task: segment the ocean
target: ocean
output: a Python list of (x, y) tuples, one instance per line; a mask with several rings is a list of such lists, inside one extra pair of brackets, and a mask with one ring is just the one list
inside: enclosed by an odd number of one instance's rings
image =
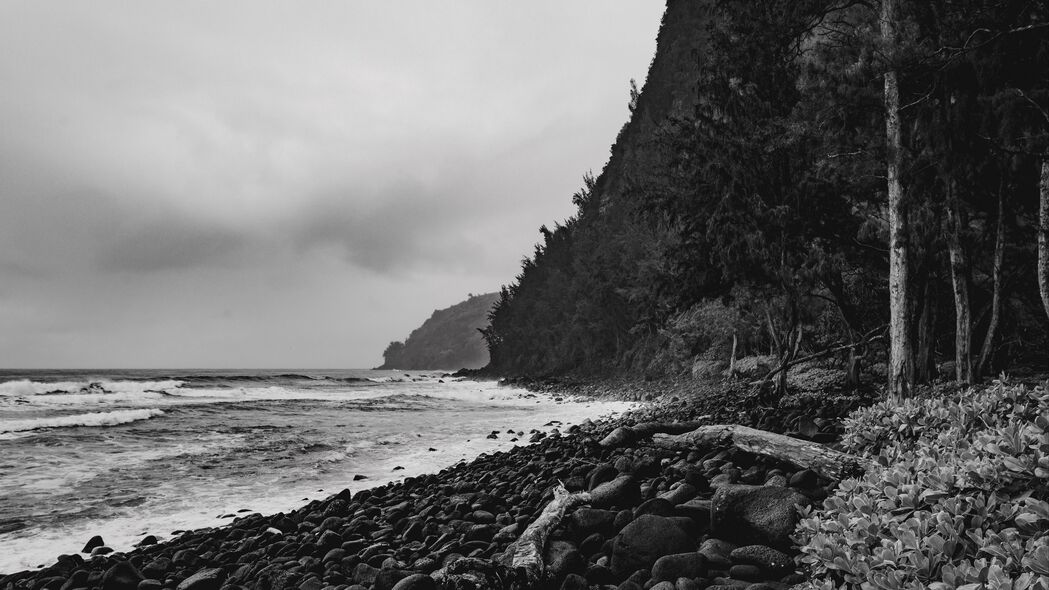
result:
[(218, 526), (248, 512), (277, 513), (349, 488), (353, 491), (424, 473), (430, 473), (485, 453), (528, 443), (535, 430), (551, 433), (590, 418), (621, 412), (632, 406), (623, 402), (560, 399), (488, 382), (455, 379), (439, 372), (352, 370), (312, 371), (205, 370), (41, 371), (0, 370), (0, 548), (0, 574), (51, 564), (60, 553), (76, 553), (97, 533), (116, 551), (128, 550), (148, 534), (165, 540), (179, 531)]

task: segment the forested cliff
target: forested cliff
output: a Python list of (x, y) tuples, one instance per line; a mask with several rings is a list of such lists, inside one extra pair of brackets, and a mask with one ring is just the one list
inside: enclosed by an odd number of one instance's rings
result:
[[(912, 383), (934, 379), (938, 366), (964, 382), (1021, 364), (1045, 366), (1049, 354), (1049, 309), (1045, 230), (1049, 168), (1049, 1), (884, 2), (668, 0), (648, 77), (640, 93), (630, 96), (632, 115), (615, 141), (605, 170), (572, 197), (578, 212), (562, 223), (540, 229), (542, 239), (513, 283), (503, 288), (485, 333), (493, 373), (537, 375), (610, 370), (648, 376), (681, 374), (699, 363), (724, 363), (746, 355), (767, 355), (783, 368), (810, 355), (839, 366), (854, 384), (864, 374), (885, 376), (892, 319), (893, 341), (907, 346), (894, 353)], [(897, 296), (890, 312), (890, 257)]]
[(384, 352), (384, 364), (378, 369), (444, 369), (479, 368), (488, 364), (488, 354), (479, 330), (489, 325), (488, 315), (498, 298), (498, 292), (479, 295), (471, 295), (464, 301), (445, 309), (437, 310), (418, 328), (414, 330), (404, 342), (392, 342)]

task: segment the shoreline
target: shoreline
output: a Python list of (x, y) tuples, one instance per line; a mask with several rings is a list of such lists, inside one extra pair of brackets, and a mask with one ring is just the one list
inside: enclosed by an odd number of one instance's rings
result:
[[(729, 382), (648, 382), (631, 385), (619, 380), (612, 382), (540, 382), (541, 393), (596, 400), (648, 399), (641, 406), (612, 418), (593, 417), (528, 445), (482, 455), (437, 471), (356, 491), (347, 488), (284, 513), (243, 515), (213, 527), (188, 532), (167, 541), (122, 553), (94, 556), (69, 555), (41, 570), (27, 570), (0, 577), (0, 589), (12, 583), (14, 588), (108, 588), (102, 578), (127, 570), (137, 589), (183, 588), (184, 581), (205, 571), (216, 578), (214, 587), (320, 590), (324, 588), (391, 590), (397, 581), (412, 575), (426, 576), (463, 557), (499, 562), (509, 546), (544, 507), (555, 484), (562, 481), (570, 489), (586, 489), (609, 479), (631, 481), (629, 495), (601, 509), (622, 520), (647, 514), (641, 507), (667, 495), (676, 501), (692, 493), (690, 542), (730, 546), (710, 532), (710, 500), (716, 478), (761, 485), (767, 476), (786, 490), (816, 498), (826, 495), (825, 482), (804, 479), (805, 489), (786, 486), (797, 472), (723, 448), (710, 448), (705, 453), (656, 451), (631, 448), (605, 449), (595, 443), (617, 427), (651, 420), (707, 417), (707, 421), (728, 421), (787, 432), (797, 427), (798, 415), (810, 415), (815, 408), (798, 407), (790, 411), (758, 407)], [(601, 544), (581, 538), (563, 540), (587, 563), (580, 549), (606, 551), (592, 566), (598, 579), (623, 581), (623, 571), (612, 573), (612, 530), (602, 526)], [(587, 574), (588, 567), (562, 569), (554, 562), (549, 568), (556, 577)], [(732, 561), (726, 555), (721, 571), (709, 568), (711, 573), (729, 577)], [(673, 505), (660, 509), (660, 519), (685, 508)], [(764, 572), (767, 583), (780, 581), (779, 572)], [(569, 528), (562, 535), (578, 537), (579, 531)], [(830, 421), (824, 436), (835, 435)], [(520, 379), (506, 384), (522, 388)]]
[[(176, 539), (180, 534), (225, 527), (244, 514), (270, 515), (301, 510), (311, 502), (326, 501), (341, 490), (356, 494), (362, 491), (398, 483), (408, 478), (427, 475), (471, 461), (486, 454), (505, 451), (526, 444), (532, 436), (546, 437), (551, 432), (585, 420), (598, 419), (628, 411), (630, 407), (591, 398), (576, 396), (555, 397), (516, 388), (505, 394), (517, 400), (507, 404), (508, 419), (490, 418), (492, 429), (479, 430), (456, 441), (420, 438), (384, 457), (333, 468), (316, 482), (292, 487), (278, 486), (273, 494), (266, 498), (245, 496), (240, 488), (231, 488), (224, 503), (203, 509), (137, 514), (133, 510), (122, 516), (64, 526), (52, 533), (35, 529), (10, 531), (3, 543), (24, 550), (29, 543), (30, 551), (16, 551), (20, 556), (8, 561), (17, 565), (0, 569), (0, 580), (13, 573), (36, 572), (49, 567), (62, 554), (71, 554), (79, 550), (93, 536), (100, 534), (114, 553), (131, 553), (142, 538), (153, 537), (165, 542)], [(208, 496), (222, 496), (221, 487), (212, 484)], [(495, 428), (500, 428), (498, 435), (488, 435)], [(516, 434), (509, 434), (508, 428), (516, 429)], [(493, 391), (499, 391), (491, 382)]]

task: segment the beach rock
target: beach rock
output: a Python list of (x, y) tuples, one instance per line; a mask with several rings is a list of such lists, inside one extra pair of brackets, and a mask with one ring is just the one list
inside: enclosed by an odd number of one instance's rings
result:
[(693, 499), (685, 503), (674, 506), (674, 515), (679, 516), (686, 517), (691, 519), (699, 530), (704, 530), (709, 527), (710, 521), (710, 500)]
[(178, 584), (176, 590), (218, 590), (225, 578), (224, 572), (222, 568), (205, 568), (198, 571)]
[[(704, 586), (702, 585), (696, 580), (688, 578), (678, 578), (674, 585), (675, 590), (703, 590)], [(699, 580), (703, 580), (700, 577)]]
[(366, 586), (371, 586), (374, 582), (379, 571), (378, 569), (365, 563), (360, 563), (355, 566), (351, 577), (354, 582)]
[(818, 475), (813, 471), (809, 469), (805, 469), (797, 472), (792, 475), (789, 480), (789, 485), (792, 487), (808, 489), (814, 488), (818, 486)]
[(372, 586), (374, 590), (392, 590), (398, 583), (414, 573), (406, 570), (398, 569), (380, 569), (376, 575)]
[(595, 564), (588, 567), (584, 576), (590, 585), (602, 586), (614, 584), (618, 579), (607, 566), (602, 564)]
[(666, 499), (671, 505), (681, 504), (691, 500), (698, 494), (698, 489), (690, 484), (684, 483), (666, 492), (661, 493), (657, 498)]
[[(87, 587), (87, 580), (89, 576), (89, 572), (85, 570), (75, 570), (61, 586), (59, 590), (70, 590), (76, 588)], [(0, 577), (0, 586), (5, 581), (5, 577)]]
[(790, 488), (738, 485), (724, 485), (717, 490), (711, 500), (711, 523), (713, 534), (742, 543), (764, 544), (780, 548), (789, 548), (792, 542), (790, 536), (801, 517), (795, 505), (806, 505), (810, 502), (807, 497)]
[(589, 559), (592, 556), (601, 551), (607, 539), (600, 533), (593, 533), (584, 539), (579, 545), (579, 551)]
[(617, 513), (611, 511), (600, 509), (586, 507), (582, 507), (575, 510), (568, 519), (571, 527), (579, 536), (585, 537), (595, 533), (609, 534), (613, 532), (613, 527)]
[(137, 590), (159, 590), (163, 588), (163, 584), (160, 580), (152, 579), (146, 579), (140, 581), (137, 587)]
[(669, 581), (661, 581), (652, 586), (651, 586), (650, 590), (675, 590), (675, 584)]
[(164, 579), (173, 566), (172, 560), (166, 557), (161, 556), (153, 560), (141, 569), (142, 574), (148, 578), (160, 579)]
[(700, 546), (698, 550), (706, 559), (708, 567), (712, 569), (728, 569), (732, 564), (731, 553), (737, 546), (721, 539), (711, 538), (704, 541)]
[(614, 539), (612, 550), (611, 569), (617, 576), (625, 576), (639, 569), (648, 569), (662, 556), (687, 552), (692, 546), (687, 534), (681, 529), (673, 519), (652, 515), (641, 515), (625, 527)]
[(794, 569), (794, 561), (788, 554), (765, 545), (748, 545), (733, 550), (730, 555), (733, 561), (742, 564), (750, 564), (758, 567), (770, 578), (779, 578)]
[(428, 575), (422, 574), (413, 574), (404, 578), (394, 585), (392, 590), (437, 590), (437, 585), (433, 578)]
[(84, 553), (91, 553), (96, 547), (100, 547), (105, 545), (103, 538), (99, 535), (95, 535), (88, 540), (81, 552)]
[(635, 517), (645, 514), (670, 517), (675, 515), (675, 509), (672, 503), (665, 499), (656, 497), (645, 501), (634, 509), (634, 513)]
[(588, 590), (589, 584), (586, 578), (578, 574), (569, 574), (565, 578), (560, 587), (561, 590)]
[(551, 576), (555, 579), (574, 573), (582, 574), (586, 568), (586, 561), (576, 546), (568, 541), (555, 540), (548, 543), (545, 553), (544, 562)]
[(784, 475), (780, 474), (775, 474), (769, 476), (765, 481), (763, 485), (767, 487), (786, 487), (788, 484), (788, 480)]
[(127, 561), (119, 561), (106, 570), (102, 577), (102, 590), (136, 590), (138, 585), (144, 578), (140, 571)]
[(651, 569), (652, 573), (652, 579), (658, 581), (675, 581), (680, 577), (691, 578), (703, 577), (706, 573), (706, 558), (698, 552), (685, 553), (666, 555), (656, 560)]
[(625, 474), (618, 476), (612, 480), (598, 485), (591, 493), (591, 503), (593, 507), (598, 508), (617, 506), (628, 506), (638, 503), (641, 498), (640, 486), (632, 475)]
[(589, 475), (587, 490), (593, 490), (603, 483), (613, 480), (619, 473), (613, 465), (607, 463), (603, 463), (594, 468)]
[(764, 577), (760, 568), (757, 566), (749, 564), (738, 564), (732, 566), (728, 572), (730, 577), (736, 579), (754, 582), (761, 581)]

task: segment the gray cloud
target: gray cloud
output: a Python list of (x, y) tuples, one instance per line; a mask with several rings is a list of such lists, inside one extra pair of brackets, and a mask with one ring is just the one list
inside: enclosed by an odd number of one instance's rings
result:
[(262, 0), (222, 2), (0, 2), (0, 335), (0, 364), (11, 366), (372, 366), (386, 343), (407, 333), (435, 309), (510, 281), (538, 237), (537, 228), (572, 214), (570, 198), (587, 170), (599, 170), (627, 114), (627, 81), (645, 75), (662, 9), (661, 2), (593, 0), (496, 3), (489, 0), (369, 2), (321, 0), (307, 6)]
[(104, 271), (155, 272), (213, 265), (228, 261), (228, 257), (247, 245), (245, 236), (221, 227), (197, 225), (186, 220), (168, 220), (137, 229), (133, 233), (114, 242), (101, 253), (98, 267)]

